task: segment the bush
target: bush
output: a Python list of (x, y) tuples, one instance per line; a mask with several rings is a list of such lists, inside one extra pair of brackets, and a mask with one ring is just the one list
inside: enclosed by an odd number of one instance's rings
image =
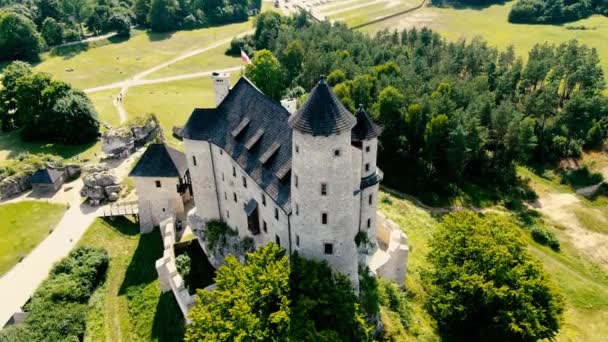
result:
[(604, 180), (602, 173), (592, 172), (586, 165), (581, 168), (573, 170), (565, 170), (561, 172), (561, 184), (567, 184), (575, 188), (579, 188), (594, 185), (599, 183)]
[(109, 18), (108, 23), (110, 30), (116, 31), (118, 37), (130, 37), (131, 33), (131, 24), (130, 20), (126, 15), (120, 14), (114, 14)]
[(227, 242), (226, 236), (235, 236), (239, 234), (230, 228), (226, 223), (219, 221), (210, 221), (207, 225), (205, 236), (208, 245), (211, 250), (213, 250), (217, 248), (221, 248), (225, 246)]
[(379, 279), (378, 284), (378, 296), (380, 304), (384, 307), (397, 314), (402, 325), (407, 328), (410, 326), (411, 318), (411, 310), (408, 303), (405, 292), (395, 283), (383, 279)]
[(176, 257), (176, 266), (177, 270), (182, 277), (182, 278), (186, 279), (190, 273), (191, 267), (191, 260), (188, 254), (182, 254)]
[(556, 251), (560, 251), (560, 244), (559, 240), (552, 232), (545, 228), (540, 226), (534, 226), (531, 230), (531, 235), (534, 240), (538, 243), (547, 246)]
[(54, 19), (49, 17), (44, 20), (41, 30), (41, 34), (44, 39), (48, 45), (57, 45), (62, 43), (64, 34), (62, 25)]

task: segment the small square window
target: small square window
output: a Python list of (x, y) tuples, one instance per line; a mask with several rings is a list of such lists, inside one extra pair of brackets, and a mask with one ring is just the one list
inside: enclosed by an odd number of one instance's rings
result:
[(365, 151), (367, 152), (371, 152), (369, 151), (371, 150), (369, 145), (365, 147)]
[(297, 175), (294, 175), (294, 177), (295, 187), (298, 188), (299, 180)]
[(238, 198), (236, 193), (233, 193), (233, 199), (235, 203), (238, 201)]
[(223, 151), (224, 150), (220, 149), (220, 155), (223, 155)]
[(162, 212), (165, 212), (167, 210), (164, 208), (162, 208)]
[(263, 220), (263, 229), (264, 233), (267, 233), (267, 225), (266, 221)]
[(160, 180), (156, 180), (155, 183), (155, 184), (157, 188), (161, 188), (161, 182)]
[(274, 211), (274, 216), (277, 221), (279, 220), (279, 213), (278, 208), (275, 208)]
[(262, 194), (262, 203), (265, 207), (266, 205), (266, 198), (265, 194)]
[(372, 205), (373, 203), (373, 196), (374, 195), (370, 194), (368, 200), (369, 204)]
[(299, 146), (297, 145), (295, 145), (295, 152), (298, 153), (299, 153)]
[(299, 235), (296, 235), (296, 246), (298, 246), (299, 248), (300, 240)]
[(329, 243), (324, 243), (324, 253), (327, 255), (332, 255), (333, 253), (333, 244)]
[(247, 180), (245, 176), (242, 177), (243, 183), (244, 188), (247, 188)]
[(227, 200), (227, 194), (225, 191), (224, 194), (225, 200)]
[(280, 247), (281, 246), (280, 239), (278, 235), (275, 235), (275, 240), (276, 244)]
[(233, 165), (232, 169), (232, 173), (233, 177), (236, 177), (236, 169)]
[(197, 161), (195, 156), (192, 156), (193, 165), (196, 166), (197, 165)]
[(341, 154), (341, 150), (339, 149), (335, 149), (334, 151), (334, 155), (335, 157), (339, 157)]
[(365, 170), (367, 173), (370, 169), (370, 165), (371, 164), (367, 163), (365, 165)]
[(326, 196), (327, 194), (327, 183), (321, 183), (321, 194), (322, 196)]
[(326, 213), (322, 213), (321, 218), (322, 225), (323, 224), (327, 224), (328, 218), (328, 214)]
[(371, 219), (368, 218), (367, 221), (367, 228), (371, 228)]

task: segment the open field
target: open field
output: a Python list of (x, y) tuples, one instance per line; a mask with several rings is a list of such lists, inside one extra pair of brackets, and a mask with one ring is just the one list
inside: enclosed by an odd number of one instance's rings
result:
[(101, 147), (101, 143), (99, 142), (83, 145), (66, 145), (49, 143), (31, 142), (25, 142), (21, 140), (18, 130), (7, 133), (0, 133), (0, 163), (10, 158), (14, 158), (23, 153), (45, 153), (58, 155), (65, 159), (76, 158), (82, 160), (86, 160), (94, 158), (96, 153), (100, 151)]
[[(425, 7), (411, 13), (361, 28), (362, 31), (372, 33), (382, 29), (399, 30), (406, 28), (427, 26), (438, 32), (444, 37), (451, 40), (457, 40), (463, 38), (470, 39), (476, 36), (481, 36), (491, 45), (503, 49), (512, 44), (515, 48), (517, 54), (527, 58), (528, 51), (536, 44), (544, 42), (559, 43), (573, 39), (577, 39), (581, 42), (598, 50), (604, 70), (608, 75), (608, 17), (595, 16), (565, 25), (540, 25), (512, 24), (508, 22), (508, 14), (515, 1), (511, 1), (504, 4), (493, 5), (485, 8), (468, 8), (460, 9)], [(593, 29), (583, 30), (568, 30), (566, 26), (580, 26), (582, 25)]]
[(347, 5), (341, 6), (338, 8), (332, 8), (320, 14), (324, 15), (327, 18), (333, 21), (340, 21), (344, 22), (349, 26), (353, 26), (361, 24), (401, 11), (414, 7), (421, 2), (417, 0), (390, 0), (386, 1), (380, 0), (368, 1), (365, 3), (350, 3)]
[[(533, 241), (526, 229), (521, 230), (530, 251), (538, 257), (554, 282), (564, 295), (566, 300), (565, 321), (556, 340), (561, 341), (601, 341), (608, 335), (608, 327), (605, 323), (608, 319), (608, 275), (596, 262), (592, 261), (571, 242), (571, 237), (556, 226), (548, 226), (561, 240), (561, 252), (556, 252)], [(417, 340), (437, 340), (438, 338), (434, 329), (434, 323), (423, 308), (426, 292), (419, 273), (427, 266), (426, 257), (428, 250), (428, 243), (436, 226), (440, 219), (431, 215), (426, 211), (416, 206), (409, 201), (384, 192), (380, 194), (380, 210), (400, 225), (408, 236), (410, 252), (406, 285), (410, 295), (413, 314), (417, 321), (414, 325), (416, 336), (409, 338)]]
[(172, 59), (190, 50), (196, 49), (233, 36), (251, 29), (253, 19), (246, 22), (196, 30), (167, 33), (138, 32), (127, 41), (122, 41), (78, 52), (77, 54), (57, 55), (47, 54), (43, 56), (43, 61), (36, 66), (36, 70), (47, 72), (59, 79), (69, 82), (75, 87), (83, 89), (125, 80), (142, 71)]
[[(155, 113), (159, 119), (164, 132), (165, 137), (170, 144), (176, 147), (181, 147), (181, 142), (173, 137), (170, 130), (174, 126), (183, 126), (195, 107), (215, 107), (215, 98), (211, 80), (208, 77), (134, 87), (130, 89), (128, 95), (124, 101), (124, 105), (131, 118), (137, 116), (148, 113)], [(237, 73), (232, 73), (231, 78), (231, 84), (234, 84), (240, 75)]]
[(40, 243), (55, 227), (62, 217), (66, 210), (66, 206), (59, 204), (53, 204), (41, 201), (24, 201), (16, 203), (9, 203), (0, 205), (0, 276), (8, 271)]
[(105, 283), (93, 295), (90, 301), (91, 309), (87, 316), (85, 341), (180, 341), (183, 334), (183, 322), (181, 313), (170, 292), (162, 294), (154, 265), (156, 260), (162, 256), (162, 242), (158, 231), (140, 236), (138, 225), (122, 217), (113, 221), (98, 219), (88, 230), (78, 244), (104, 248), (109, 252), (110, 262)]
[(117, 93), (117, 89), (113, 89), (109, 90), (101, 91), (88, 94), (88, 95), (98, 113), (100, 122), (116, 127), (120, 125), (120, 118), (118, 113), (112, 102), (116, 99)]

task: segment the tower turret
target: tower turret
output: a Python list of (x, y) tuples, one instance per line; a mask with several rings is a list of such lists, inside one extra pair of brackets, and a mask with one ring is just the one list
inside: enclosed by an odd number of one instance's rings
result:
[(351, 154), (351, 129), (356, 125), (356, 119), (340, 102), (323, 78), (312, 90), (306, 103), (290, 118), (289, 123), (293, 130), (292, 139), (292, 171), (291, 190), (292, 212), (292, 249), (306, 257), (326, 261), (337, 271), (346, 275), (351, 279), (354, 288), (358, 288), (358, 270), (356, 245), (354, 240), (358, 230), (358, 218), (354, 202), (360, 199), (354, 195), (353, 162)]

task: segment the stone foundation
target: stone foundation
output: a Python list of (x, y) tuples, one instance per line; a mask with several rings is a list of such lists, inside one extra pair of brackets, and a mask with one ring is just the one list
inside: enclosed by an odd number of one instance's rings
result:
[(381, 278), (393, 281), (400, 285), (404, 286), (409, 253), (408, 241), (406, 235), (396, 223), (386, 217), (378, 211), (377, 216), (378, 221), (377, 228), (377, 248), (368, 260), (369, 269), (377, 276)]

